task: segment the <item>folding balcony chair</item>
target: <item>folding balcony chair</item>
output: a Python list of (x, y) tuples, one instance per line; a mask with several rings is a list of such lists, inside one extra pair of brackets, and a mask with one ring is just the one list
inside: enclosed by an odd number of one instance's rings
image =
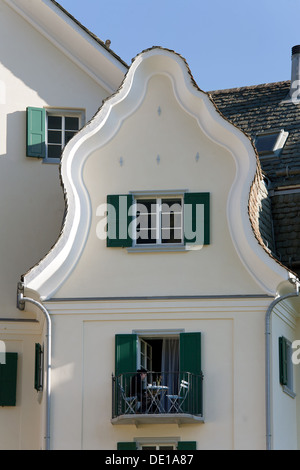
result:
[(124, 414), (136, 413), (138, 404), (137, 396), (126, 396), (126, 394), (124, 388), (121, 386), (120, 385), (121, 394), (125, 407)]
[(175, 413), (184, 412), (182, 408), (183, 404), (186, 399), (188, 392), (189, 387), (189, 383), (185, 380), (181, 380), (178, 394), (176, 395), (166, 395), (169, 401), (170, 405), (168, 412), (170, 413), (174, 412)]

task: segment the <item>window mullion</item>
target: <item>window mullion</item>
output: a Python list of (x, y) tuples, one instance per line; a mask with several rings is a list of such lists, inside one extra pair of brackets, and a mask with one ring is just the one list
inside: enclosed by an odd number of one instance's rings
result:
[(162, 205), (162, 199), (160, 198), (157, 199), (156, 219), (156, 236), (157, 244), (162, 244), (162, 225), (161, 221)]
[(62, 140), (61, 145), (62, 143), (62, 150), (65, 146), (65, 116), (62, 116)]

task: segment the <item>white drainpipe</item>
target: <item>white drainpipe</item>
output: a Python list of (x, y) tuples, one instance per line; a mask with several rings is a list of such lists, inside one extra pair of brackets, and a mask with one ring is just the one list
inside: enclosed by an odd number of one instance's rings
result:
[(45, 445), (46, 450), (50, 450), (50, 413), (51, 391), (51, 320), (50, 315), (46, 308), (39, 302), (29, 297), (23, 297), (23, 290), (22, 286), (18, 286), (18, 290), (17, 305), (20, 310), (24, 310), (26, 302), (30, 303), (36, 306), (41, 310), (45, 317), (47, 326), (46, 335), (46, 348), (47, 352), (46, 359), (46, 437), (45, 435), (46, 447)]

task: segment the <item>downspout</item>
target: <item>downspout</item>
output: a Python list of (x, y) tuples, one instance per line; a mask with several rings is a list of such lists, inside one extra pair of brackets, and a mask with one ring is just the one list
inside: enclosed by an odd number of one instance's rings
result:
[(266, 372), (265, 370), (266, 378), (266, 450), (272, 450), (272, 441), (271, 424), (272, 420), (271, 411), (271, 364), (270, 366), (271, 358), (271, 350), (270, 352), (271, 342), (270, 340), (271, 336), (271, 332), (270, 325), (271, 315), (275, 306), (280, 302), (290, 298), (299, 296), (299, 280), (291, 280), (291, 282), (295, 284), (296, 292), (287, 294), (282, 296), (278, 296), (269, 306), (266, 313), (265, 322), (266, 348)]
[(24, 310), (25, 306), (25, 302), (31, 303), (40, 309), (45, 316), (47, 329), (46, 330), (46, 347), (47, 351), (46, 360), (46, 434), (45, 438), (46, 444), (46, 450), (50, 450), (50, 410), (51, 388), (51, 320), (50, 315), (46, 308), (39, 302), (29, 297), (24, 297), (23, 292), (23, 285), (19, 284), (18, 288), (17, 301), (17, 306), (20, 310)]

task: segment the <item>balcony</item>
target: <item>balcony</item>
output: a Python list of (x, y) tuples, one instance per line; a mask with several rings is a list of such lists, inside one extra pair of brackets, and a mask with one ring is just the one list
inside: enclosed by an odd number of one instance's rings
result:
[(198, 375), (187, 372), (148, 372), (146, 378), (141, 380), (138, 374), (130, 373), (122, 374), (112, 377), (112, 424), (134, 424), (137, 426), (141, 424), (155, 424), (164, 423), (175, 424), (200, 423), (204, 421), (203, 416), (203, 375)]

